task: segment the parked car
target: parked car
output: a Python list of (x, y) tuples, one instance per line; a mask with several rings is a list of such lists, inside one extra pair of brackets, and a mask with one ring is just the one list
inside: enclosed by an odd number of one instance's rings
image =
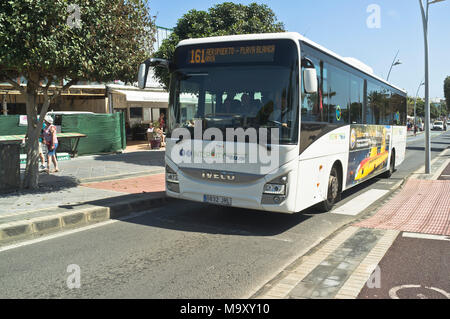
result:
[(449, 126), (450, 128), (450, 120), (449, 120), (446, 122), (448, 128)]
[(444, 125), (443, 121), (435, 121), (433, 124), (433, 130), (444, 130)]

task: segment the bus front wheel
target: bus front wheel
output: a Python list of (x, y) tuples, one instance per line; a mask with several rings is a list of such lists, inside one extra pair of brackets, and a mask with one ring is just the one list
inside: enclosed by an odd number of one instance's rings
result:
[(328, 184), (327, 198), (323, 202), (323, 209), (326, 211), (330, 211), (333, 207), (336, 202), (339, 201), (340, 197), (340, 176), (336, 167), (334, 165), (330, 173)]

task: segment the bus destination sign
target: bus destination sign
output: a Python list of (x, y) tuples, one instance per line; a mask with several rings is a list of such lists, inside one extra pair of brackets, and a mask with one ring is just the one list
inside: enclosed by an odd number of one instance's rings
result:
[(274, 62), (276, 45), (255, 45), (253, 46), (236, 46), (213, 48), (199, 48), (188, 50), (187, 63), (192, 65), (203, 64), (237, 63), (260, 62)]

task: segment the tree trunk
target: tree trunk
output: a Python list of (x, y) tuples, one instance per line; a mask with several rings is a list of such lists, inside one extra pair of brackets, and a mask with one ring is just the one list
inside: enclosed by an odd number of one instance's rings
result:
[(38, 189), (39, 167), (39, 137), (42, 126), (38, 127), (37, 113), (38, 111), (38, 87), (35, 83), (39, 83), (39, 77), (35, 75), (36, 76), (30, 76), (27, 86), (26, 93), (26, 105), (28, 126), (27, 131), (28, 138), (26, 146), (27, 159), (24, 179), (22, 187), (28, 189)]
[(5, 115), (6, 117), (7, 113), (7, 104), (6, 99), (7, 95), (5, 95), (7, 94), (3, 95), (2, 100), (2, 111), (3, 115)]

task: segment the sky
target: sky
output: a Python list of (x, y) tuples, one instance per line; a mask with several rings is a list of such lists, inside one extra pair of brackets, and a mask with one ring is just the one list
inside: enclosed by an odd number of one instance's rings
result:
[[(231, 2), (246, 4), (254, 2), (268, 5), (274, 12), (279, 21), (284, 23), (286, 30), (299, 33), (344, 57), (354, 57), (373, 68), (375, 74), (386, 79), (395, 55), (399, 51), (398, 58), (403, 63), (393, 67), (390, 75), (389, 82), (408, 91), (408, 95), (415, 96), (420, 83), (424, 80), (424, 40), (421, 14), (418, 0), (274, 0), (268, 1), (248, 0), (232, 1)], [(430, 98), (444, 98), (443, 85), (445, 77), (450, 75), (450, 0), (430, 5), (428, 38), (429, 50)], [(191, 9), (207, 11), (211, 7), (225, 1), (203, 0), (149, 0), (150, 13), (156, 16), (156, 25), (169, 28), (173, 28), (181, 17)], [(419, 90), (419, 97), (424, 97), (424, 85)], [(379, 16), (375, 16), (374, 5), (379, 9)]]

